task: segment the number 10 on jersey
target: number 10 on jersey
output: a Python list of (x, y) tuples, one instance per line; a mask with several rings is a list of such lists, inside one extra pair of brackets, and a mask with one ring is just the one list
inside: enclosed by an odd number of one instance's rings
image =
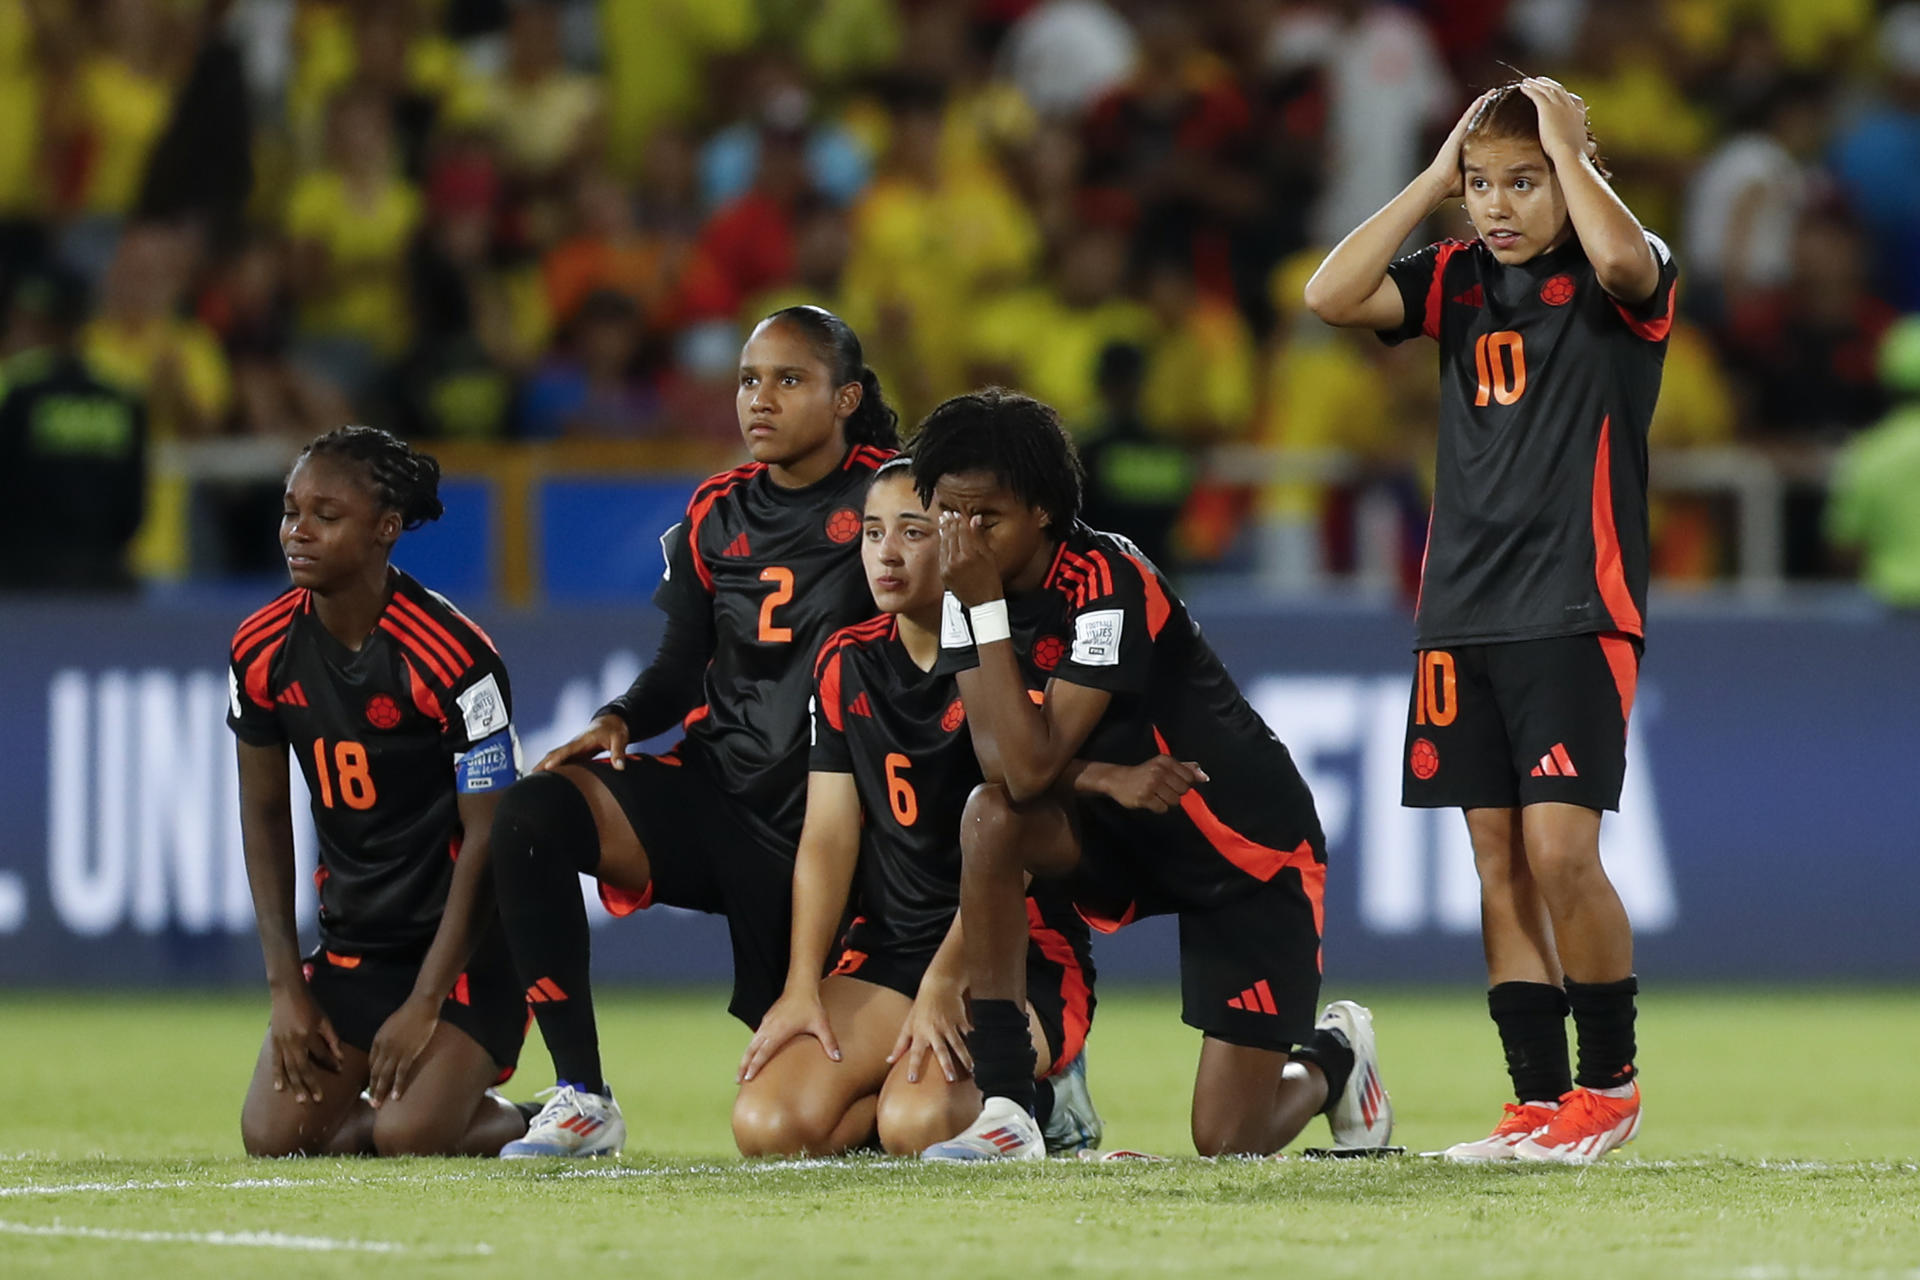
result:
[(1491, 402), (1504, 406), (1514, 404), (1525, 393), (1527, 376), (1523, 336), (1516, 331), (1500, 331), (1482, 335), (1475, 341), (1475, 359), (1477, 378), (1476, 407), (1485, 407)]

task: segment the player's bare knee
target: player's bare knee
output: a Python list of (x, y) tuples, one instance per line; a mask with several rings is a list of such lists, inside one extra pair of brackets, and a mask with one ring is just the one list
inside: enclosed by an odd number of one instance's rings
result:
[(743, 1091), (736, 1100), (732, 1113), (732, 1128), (737, 1147), (744, 1157), (775, 1157), (825, 1153), (835, 1127), (835, 1118), (828, 1117), (802, 1101), (759, 1091)]
[(1204, 1156), (1267, 1155), (1274, 1149), (1265, 1126), (1237, 1109), (1219, 1108), (1202, 1111), (1197, 1108), (1192, 1118), (1192, 1137), (1197, 1154)]
[(958, 1116), (945, 1093), (933, 1097), (931, 1091), (913, 1090), (883, 1096), (877, 1115), (878, 1139), (887, 1154), (899, 1156), (915, 1155), (929, 1146), (948, 1140), (965, 1128), (972, 1116)]
[(1532, 875), (1549, 903), (1561, 903), (1581, 898), (1607, 880), (1596, 845), (1575, 842), (1541, 842), (1528, 846), (1528, 865)]
[(432, 1109), (424, 1107), (404, 1107), (389, 1103), (375, 1114), (372, 1133), (375, 1152), (382, 1157), (444, 1155), (454, 1151), (459, 1135), (457, 1129), (465, 1127), (450, 1123), (448, 1117), (435, 1114)]
[(249, 1104), (243, 1108), (241, 1119), (241, 1133), (243, 1148), (248, 1156), (259, 1158), (285, 1158), (311, 1154), (319, 1149), (318, 1141), (308, 1138), (298, 1118), (274, 1114), (275, 1108), (259, 1107)]
[(1012, 863), (1017, 861), (1021, 818), (1004, 786), (997, 783), (984, 783), (972, 789), (963, 811), (961, 826), (961, 844), (963, 855), (974, 866), (989, 866)]

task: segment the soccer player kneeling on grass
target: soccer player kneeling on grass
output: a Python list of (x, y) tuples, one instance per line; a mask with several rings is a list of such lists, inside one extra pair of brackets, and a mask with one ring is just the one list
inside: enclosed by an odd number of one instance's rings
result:
[[(1392, 1115), (1378, 1073), (1370, 1014), (1351, 1001), (1329, 1004), (1317, 1026), (1325, 846), (1310, 794), (1285, 748), (1248, 704), (1156, 568), (1126, 539), (1079, 524), (1083, 472), (1053, 409), (1026, 396), (992, 389), (948, 400), (929, 415), (912, 447), (915, 485), (937, 513), (945, 601), (938, 672), (954, 671), (985, 782), (969, 797), (961, 822), (961, 906), (973, 1028), (966, 1040), (984, 1107), (959, 1137), (926, 1148), (927, 1159), (967, 1160), (1038, 1155), (1042, 1144), (1034, 1117), (1034, 1056), (1026, 1018), (1027, 877), (1062, 888), (1093, 925), (1106, 931), (1155, 914), (1179, 916), (1184, 1022), (1204, 1033), (1192, 1104), (1192, 1139), (1202, 1155), (1275, 1153), (1320, 1113), (1328, 1113), (1338, 1147), (1373, 1148), (1388, 1142)], [(1077, 760), (1134, 766), (1165, 756), (1181, 771), (1157, 813), (1074, 792)]]
[[(763, 1019), (743, 1058), (732, 1130), (745, 1155), (835, 1154), (877, 1139), (888, 1153), (909, 1154), (959, 1133), (981, 1110), (964, 1039), (968, 1013), (958, 908), (961, 870), (960, 817), (981, 776), (954, 676), (935, 673), (942, 605), (937, 529), (902, 457), (877, 471), (865, 502), (862, 549), (867, 580), (882, 614), (829, 637), (815, 665), (811, 765), (806, 816), (796, 860), (791, 957), (785, 991)], [(1035, 1084), (1046, 1148), (1061, 1152), (1098, 1145), (1101, 1124), (1086, 1093), (1083, 1049), (1094, 1006), (1088, 929), (1058, 887), (1036, 882), (1024, 905), (1025, 1027), (1041, 1077)], [(1118, 798), (1148, 797), (1172, 761), (1133, 769), (1085, 765), (1079, 786)], [(856, 913), (823, 981), (850, 898)]]
[[(388, 563), (399, 533), (440, 516), (438, 464), (382, 430), (350, 426), (313, 440), (288, 476), (280, 538), (294, 586), (240, 625), (232, 646), (229, 723), (237, 737), (244, 853), (271, 994), (270, 1024), (244, 1104), (240, 1128), (250, 1155), (385, 1154), (489, 1155), (525, 1131), (524, 1115), (489, 1090), (513, 1071), (527, 1025), (525, 1002), (497, 923), (488, 873), (488, 834), (497, 800), (518, 768), (507, 673), (488, 638), (449, 603)], [(287, 760), (289, 747), (306, 780), (319, 841), (319, 948), (302, 962), (293, 912), (294, 849)]]
[[(1553, 80), (1529, 78), (1486, 93), (1466, 111), (1427, 170), (1331, 252), (1307, 287), (1307, 305), (1331, 324), (1375, 329), (1390, 344), (1424, 333), (1441, 343), (1442, 402), (1434, 503), (1418, 613), (1418, 659), (1407, 734), (1405, 804), (1464, 809), (1481, 882), (1490, 1003), (1518, 1098), (1489, 1136), (1447, 1149), (1449, 1159), (1590, 1163), (1635, 1136), (1639, 1123), (1631, 924), (1599, 860), (1600, 811), (1617, 808), (1624, 774), (1626, 730), (1638, 674), (1649, 563), (1646, 442), (1673, 315), (1677, 268), (1665, 244), (1645, 230), (1604, 180), (1582, 101)], [(1394, 262), (1391, 255), (1441, 201), (1463, 195), (1478, 241), (1437, 243)], [(1572, 1075), (1564, 1026), (1570, 1010), (1578, 1037), (1579, 1073)]]

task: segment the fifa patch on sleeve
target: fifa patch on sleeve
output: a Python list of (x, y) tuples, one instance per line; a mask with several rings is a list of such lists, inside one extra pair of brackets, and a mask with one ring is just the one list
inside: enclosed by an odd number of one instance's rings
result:
[(1075, 635), (1070, 657), (1074, 663), (1084, 666), (1115, 666), (1120, 662), (1120, 645), (1125, 613), (1118, 608), (1083, 613), (1075, 619)]
[(973, 638), (966, 616), (966, 609), (952, 592), (946, 592), (943, 597), (940, 645), (944, 649), (964, 649), (973, 647)]
[(242, 716), (242, 709), (240, 688), (237, 674), (230, 665), (228, 671), (228, 686), (230, 713), (236, 720)]
[(458, 696), (456, 701), (462, 712), (468, 742), (477, 742), (508, 727), (510, 718), (506, 703), (493, 674), (489, 673)]
[(461, 757), (456, 767), (456, 791), (461, 795), (502, 789), (519, 777), (520, 754), (517, 737), (511, 728), (506, 728), (479, 742)]

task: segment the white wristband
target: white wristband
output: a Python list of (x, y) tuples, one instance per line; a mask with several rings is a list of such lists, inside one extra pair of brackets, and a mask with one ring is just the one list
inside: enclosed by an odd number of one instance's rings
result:
[(1012, 638), (1007, 604), (1004, 598), (970, 607), (968, 611), (975, 645), (980, 646)]

